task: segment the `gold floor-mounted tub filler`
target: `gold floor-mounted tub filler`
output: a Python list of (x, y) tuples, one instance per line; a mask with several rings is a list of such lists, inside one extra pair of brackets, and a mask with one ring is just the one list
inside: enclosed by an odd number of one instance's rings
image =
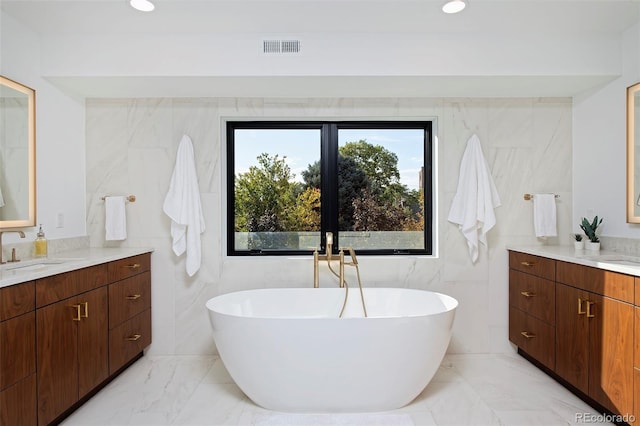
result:
[[(339, 273), (333, 269), (331, 264), (332, 260), (333, 233), (327, 231), (326, 236), (326, 254), (320, 255), (317, 249), (313, 252), (314, 266), (314, 288), (319, 288), (319, 261), (326, 261), (330, 272), (339, 279), (339, 288), (345, 288), (345, 295), (343, 305), (339, 317), (342, 318), (348, 300), (349, 292), (349, 287), (347, 282), (344, 277), (344, 272), (345, 266), (351, 266), (355, 267), (364, 317), (368, 316), (362, 288), (362, 286), (357, 259), (355, 251), (352, 247), (341, 248), (338, 254), (339, 266)], [(345, 262), (344, 250), (349, 252), (351, 262)]]

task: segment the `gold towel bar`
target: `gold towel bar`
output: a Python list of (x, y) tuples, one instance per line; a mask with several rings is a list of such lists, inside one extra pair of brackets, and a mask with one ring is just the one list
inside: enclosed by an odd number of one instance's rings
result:
[[(524, 195), (524, 200), (526, 200), (528, 201), (534, 198), (534, 195), (532, 194), (527, 193), (525, 194)], [(557, 194), (554, 194), (555, 198), (559, 198), (561, 197)]]
[[(136, 196), (134, 195), (130, 195), (126, 197), (126, 201), (131, 202), (135, 202), (136, 200)], [(101, 196), (101, 200), (105, 200), (107, 196), (103, 196), (102, 198)]]

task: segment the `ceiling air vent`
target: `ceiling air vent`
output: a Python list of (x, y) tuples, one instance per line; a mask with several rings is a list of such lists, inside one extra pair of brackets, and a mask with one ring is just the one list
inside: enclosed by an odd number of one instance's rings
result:
[(276, 53), (300, 53), (300, 40), (263, 40), (263, 53), (267, 54)]

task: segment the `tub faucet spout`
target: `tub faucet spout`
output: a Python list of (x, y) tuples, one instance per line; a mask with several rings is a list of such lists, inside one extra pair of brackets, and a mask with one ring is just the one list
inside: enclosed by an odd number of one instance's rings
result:
[[(313, 253), (314, 267), (314, 288), (319, 288), (319, 261), (326, 261), (328, 267), (332, 274), (339, 278), (339, 288), (345, 288), (345, 297), (340, 316), (342, 317), (347, 304), (348, 294), (348, 285), (345, 279), (345, 266), (351, 266), (355, 267), (356, 271), (361, 300), (364, 316), (367, 317), (367, 311), (363, 293), (359, 270), (358, 263), (355, 251), (351, 246), (340, 250), (338, 254), (339, 264), (339, 271), (337, 272), (333, 269), (331, 264), (332, 260), (332, 251), (333, 237), (331, 231), (326, 234), (326, 254), (320, 255), (316, 249)], [(350, 261), (345, 261), (345, 250), (349, 253)]]

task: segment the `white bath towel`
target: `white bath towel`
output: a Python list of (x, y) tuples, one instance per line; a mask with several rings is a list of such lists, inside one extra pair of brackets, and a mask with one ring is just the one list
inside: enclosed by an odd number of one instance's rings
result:
[(206, 229), (202, 210), (192, 142), (188, 136), (184, 135), (179, 143), (174, 170), (171, 179), (169, 189), (164, 201), (163, 210), (171, 219), (172, 249), (178, 257), (186, 251), (186, 271), (189, 276), (193, 276), (199, 269), (201, 265), (201, 245), (200, 234)]
[(448, 218), (450, 222), (457, 224), (467, 242), (469, 252), (473, 264), (478, 259), (479, 249), (479, 242), (487, 246), (486, 234), (496, 223), (496, 219), (494, 209), (501, 204), (500, 199), (487, 162), (483, 155), (482, 149), (479, 138), (474, 133), (469, 140), (461, 161), (457, 190), (452, 202)]
[(556, 209), (555, 194), (533, 194), (533, 208), (534, 228), (536, 237), (550, 237), (557, 236), (556, 221)]
[(126, 224), (125, 196), (105, 196), (105, 240), (110, 241), (115, 240), (115, 241), (127, 239)]

